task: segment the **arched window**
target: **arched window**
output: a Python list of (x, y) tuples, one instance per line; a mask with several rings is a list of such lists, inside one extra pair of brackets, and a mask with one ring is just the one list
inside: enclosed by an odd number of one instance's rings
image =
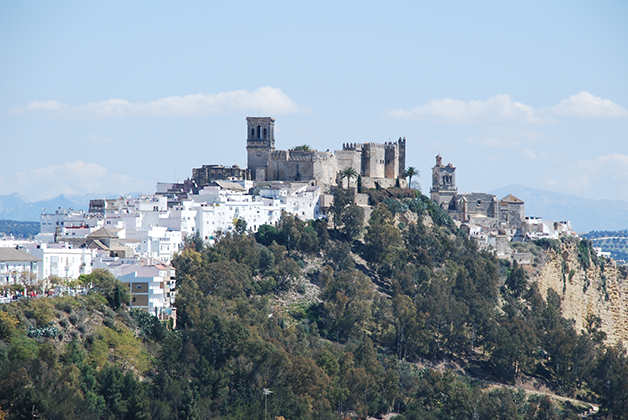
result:
[(251, 128), (251, 137), (254, 138), (255, 136), (255, 129), (253, 128)]
[(257, 138), (261, 138), (261, 127), (259, 124), (257, 127)]
[(266, 138), (267, 136), (267, 130), (265, 127), (263, 130), (263, 137)]

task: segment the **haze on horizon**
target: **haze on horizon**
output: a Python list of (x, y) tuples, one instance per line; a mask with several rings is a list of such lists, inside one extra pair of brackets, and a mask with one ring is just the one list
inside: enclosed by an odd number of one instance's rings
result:
[(588, 198), (628, 201), (628, 4), (617, 1), (496, 2), (357, 2), (301, 4), (290, 2), (119, 2), (1, 2), (0, 9), (0, 195), (17, 193), (33, 201), (63, 194), (154, 192), (156, 182), (190, 177), (192, 168), (206, 164), (245, 165), (245, 116), (268, 115), (276, 118), (276, 146), (281, 150), (305, 143), (320, 150), (341, 148), (343, 142), (381, 142), (407, 137), (407, 165), (419, 168), (423, 193), (428, 192), (436, 153), (456, 166), (459, 192), (490, 191), (513, 183)]

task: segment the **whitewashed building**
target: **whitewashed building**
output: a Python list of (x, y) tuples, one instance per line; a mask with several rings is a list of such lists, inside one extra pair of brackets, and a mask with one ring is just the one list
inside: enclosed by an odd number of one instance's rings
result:
[(176, 292), (175, 269), (169, 266), (157, 263), (150, 263), (146, 265), (147, 261), (143, 260), (137, 263), (119, 267), (118, 269), (121, 274), (118, 277), (122, 282), (128, 285), (131, 293), (131, 308), (138, 308), (147, 310), (150, 314), (155, 315), (163, 319), (172, 315), (172, 305), (174, 302)]
[(74, 248), (70, 245), (66, 243), (55, 243), (51, 244), (43, 243), (32, 243), (24, 247), (25, 251), (38, 259), (37, 279), (40, 281), (47, 279), (51, 276), (56, 276), (65, 279), (77, 279), (82, 273), (86, 275), (92, 273), (92, 259), (95, 251), (88, 248)]
[(23, 251), (14, 248), (4, 247), (0, 247), (0, 285), (14, 284), (19, 277), (25, 273), (30, 277), (31, 273), (35, 279), (38, 274), (38, 263), (40, 259)]

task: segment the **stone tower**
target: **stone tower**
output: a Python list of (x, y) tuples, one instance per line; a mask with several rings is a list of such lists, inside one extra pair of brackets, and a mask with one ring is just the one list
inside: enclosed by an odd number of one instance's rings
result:
[(247, 142), (248, 168), (251, 173), (251, 178), (258, 181), (264, 181), (266, 178), (266, 170), (268, 163), (269, 152), (275, 150), (274, 131), (274, 124), (275, 120), (271, 117), (247, 117)]
[(446, 207), (457, 192), (455, 176), (455, 168), (450, 162), (446, 167), (442, 163), (442, 157), (440, 154), (436, 156), (436, 164), (433, 168), (432, 173), (432, 187), (430, 191), (430, 198), (442, 207)]

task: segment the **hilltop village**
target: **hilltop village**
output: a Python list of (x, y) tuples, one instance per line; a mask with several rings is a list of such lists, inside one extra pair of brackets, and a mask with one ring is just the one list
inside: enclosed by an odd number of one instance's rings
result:
[[(98, 268), (107, 269), (132, 289), (132, 307), (144, 308), (154, 315), (167, 316), (171, 315), (175, 296), (175, 271), (170, 265), (173, 255), (182, 249), (186, 237), (197, 237), (211, 245), (220, 233), (250, 231), (255, 232), (263, 225), (277, 226), (284, 212), (303, 220), (327, 218), (333, 223), (329, 210), (333, 202), (333, 191), (340, 187), (356, 189), (355, 202), (369, 216), (371, 209), (365, 189), (406, 188), (406, 138), (386, 143), (349, 143), (332, 152), (312, 150), (306, 145), (287, 150), (275, 150), (274, 119), (270, 117), (247, 117), (246, 134), (247, 168), (211, 164), (193, 169), (191, 178), (179, 183), (158, 182), (155, 194), (114, 199), (91, 200), (88, 212), (62, 208), (41, 215), (41, 233), (32, 241), (0, 240), (0, 284), (8, 285), (25, 276), (40, 282), (50, 279), (76, 279)], [(512, 255), (508, 242), (572, 235), (570, 224), (525, 217), (524, 201), (510, 195), (501, 199), (487, 193), (458, 193), (454, 165), (443, 165), (440, 154), (433, 169), (430, 198), (448, 214), (454, 222), (481, 246), (493, 249), (499, 257), (524, 262), (531, 257), (526, 254)]]
[[(619, 343), (628, 341), (628, 270), (609, 259), (597, 257), (589, 242), (573, 237), (568, 222), (549, 222), (525, 216), (524, 202), (516, 197), (457, 192), (455, 166), (436, 155), (428, 197), (409, 187), (417, 171), (406, 165), (406, 141), (344, 145), (341, 150), (320, 152), (303, 145), (286, 151), (275, 150), (273, 118), (248, 118), (247, 123), (247, 167), (208, 165), (193, 169), (191, 178), (179, 183), (158, 183), (155, 194), (92, 200), (87, 212), (63, 209), (41, 215), (41, 233), (32, 241), (0, 240), (0, 340), (0, 409), (8, 412), (7, 418), (64, 418), (243, 419), (260, 418), (267, 408), (274, 419), (392, 418), (443, 418), (496, 419), (502, 411), (514, 419), (625, 418), (626, 403), (615, 404), (627, 391), (628, 363)], [(25, 295), (52, 298), (20, 299)]]

